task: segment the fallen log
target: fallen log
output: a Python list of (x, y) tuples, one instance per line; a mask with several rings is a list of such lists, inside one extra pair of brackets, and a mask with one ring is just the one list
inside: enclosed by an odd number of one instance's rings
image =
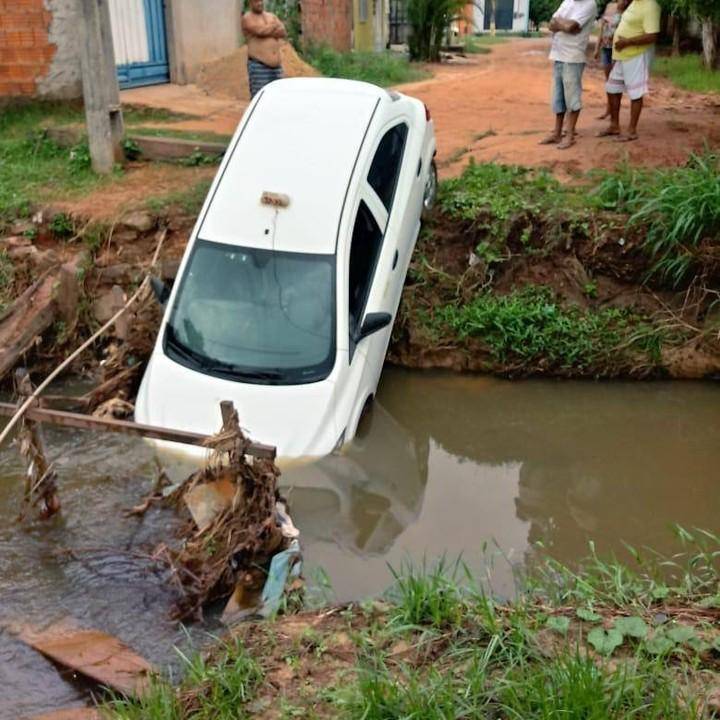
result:
[(45, 272), (38, 280), (25, 290), (0, 318), (0, 380), (16, 366), (21, 357), (32, 348), (38, 338), (52, 326), (56, 319), (60, 318), (69, 323), (73, 323), (77, 310), (77, 284), (73, 265), (65, 265)]

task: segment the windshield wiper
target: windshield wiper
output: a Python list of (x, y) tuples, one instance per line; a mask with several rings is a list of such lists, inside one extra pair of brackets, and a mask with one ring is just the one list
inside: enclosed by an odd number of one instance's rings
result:
[(226, 372), (238, 377), (249, 379), (272, 380), (278, 380), (283, 378), (284, 374), (277, 370), (246, 369), (229, 363), (215, 362), (207, 368), (210, 372)]
[(166, 340), (174, 352), (179, 355), (199, 366), (204, 370), (208, 370), (214, 360), (194, 350), (177, 339), (176, 333), (171, 325), (167, 326)]

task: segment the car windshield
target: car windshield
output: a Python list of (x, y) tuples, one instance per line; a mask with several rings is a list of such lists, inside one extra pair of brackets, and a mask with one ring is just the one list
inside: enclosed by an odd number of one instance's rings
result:
[(283, 384), (315, 382), (328, 376), (334, 362), (334, 256), (273, 251), (240, 247), (198, 240), (186, 269), (171, 312), (164, 339), (164, 351), (177, 362), (206, 373), (250, 382)]

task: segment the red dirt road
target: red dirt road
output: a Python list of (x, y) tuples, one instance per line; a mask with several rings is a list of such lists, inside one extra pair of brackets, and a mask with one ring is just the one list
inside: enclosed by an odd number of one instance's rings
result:
[[(625, 159), (634, 165), (657, 166), (683, 164), (692, 151), (700, 150), (706, 142), (712, 146), (720, 146), (720, 95), (706, 96), (684, 92), (675, 88), (666, 81), (654, 77), (640, 126), (640, 139), (632, 143), (619, 143), (611, 139), (594, 137), (607, 123), (596, 118), (605, 109), (604, 78), (598, 65), (590, 64), (584, 74), (585, 106), (578, 125), (580, 137), (576, 146), (564, 151), (552, 146), (541, 146), (537, 143), (552, 127), (554, 119), (549, 106), (551, 65), (548, 59), (549, 39), (516, 39), (492, 46), (491, 54), (474, 56), (464, 64), (432, 66), (434, 78), (398, 88), (427, 102), (435, 120), (440, 174), (445, 177), (459, 174), (471, 156), (479, 161), (546, 167), (562, 179), (570, 180), (578, 174), (594, 168), (612, 168)], [(197, 116), (177, 123), (155, 123), (177, 129), (232, 134), (247, 104), (224, 97), (207, 96), (198, 87), (166, 85), (123, 91), (122, 102), (163, 108)], [(127, 178), (127, 199), (132, 203), (133, 191), (142, 194), (155, 183), (134, 182)], [(626, 124), (628, 112), (625, 98), (622, 119)], [(138, 176), (151, 171), (133, 170)]]
[[(441, 67), (431, 80), (402, 87), (402, 91), (422, 99), (429, 107), (435, 120), (441, 175), (457, 175), (471, 156), (479, 161), (547, 167), (563, 178), (597, 167), (611, 168), (626, 158), (634, 165), (656, 166), (682, 164), (691, 151), (701, 149), (706, 141), (715, 146), (720, 145), (720, 96), (703, 96), (678, 90), (665, 81), (654, 78), (639, 129), (641, 138), (633, 143), (618, 143), (612, 139), (593, 137), (607, 123), (596, 119), (605, 109), (604, 77), (599, 67), (589, 64), (584, 77), (584, 109), (578, 124), (580, 136), (576, 147), (562, 151), (553, 146), (541, 146), (537, 143), (551, 130), (554, 120), (549, 106), (551, 65), (548, 59), (549, 40), (518, 39), (494, 46), (490, 54), (477, 56), (471, 65)], [(624, 106), (621, 121), (627, 122), (628, 110)]]

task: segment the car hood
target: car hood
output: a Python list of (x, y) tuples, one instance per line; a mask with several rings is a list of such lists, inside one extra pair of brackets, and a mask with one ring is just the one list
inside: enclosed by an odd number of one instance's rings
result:
[(253, 441), (275, 446), (279, 457), (321, 456), (330, 453), (335, 446), (339, 435), (335, 419), (335, 384), (331, 379), (302, 385), (280, 385), (248, 384), (211, 376), (185, 367), (173, 361), (156, 349), (146, 370), (138, 395), (135, 414), (137, 422), (210, 435), (220, 431), (221, 425), (220, 401), (232, 400), (238, 413), (241, 427)]

